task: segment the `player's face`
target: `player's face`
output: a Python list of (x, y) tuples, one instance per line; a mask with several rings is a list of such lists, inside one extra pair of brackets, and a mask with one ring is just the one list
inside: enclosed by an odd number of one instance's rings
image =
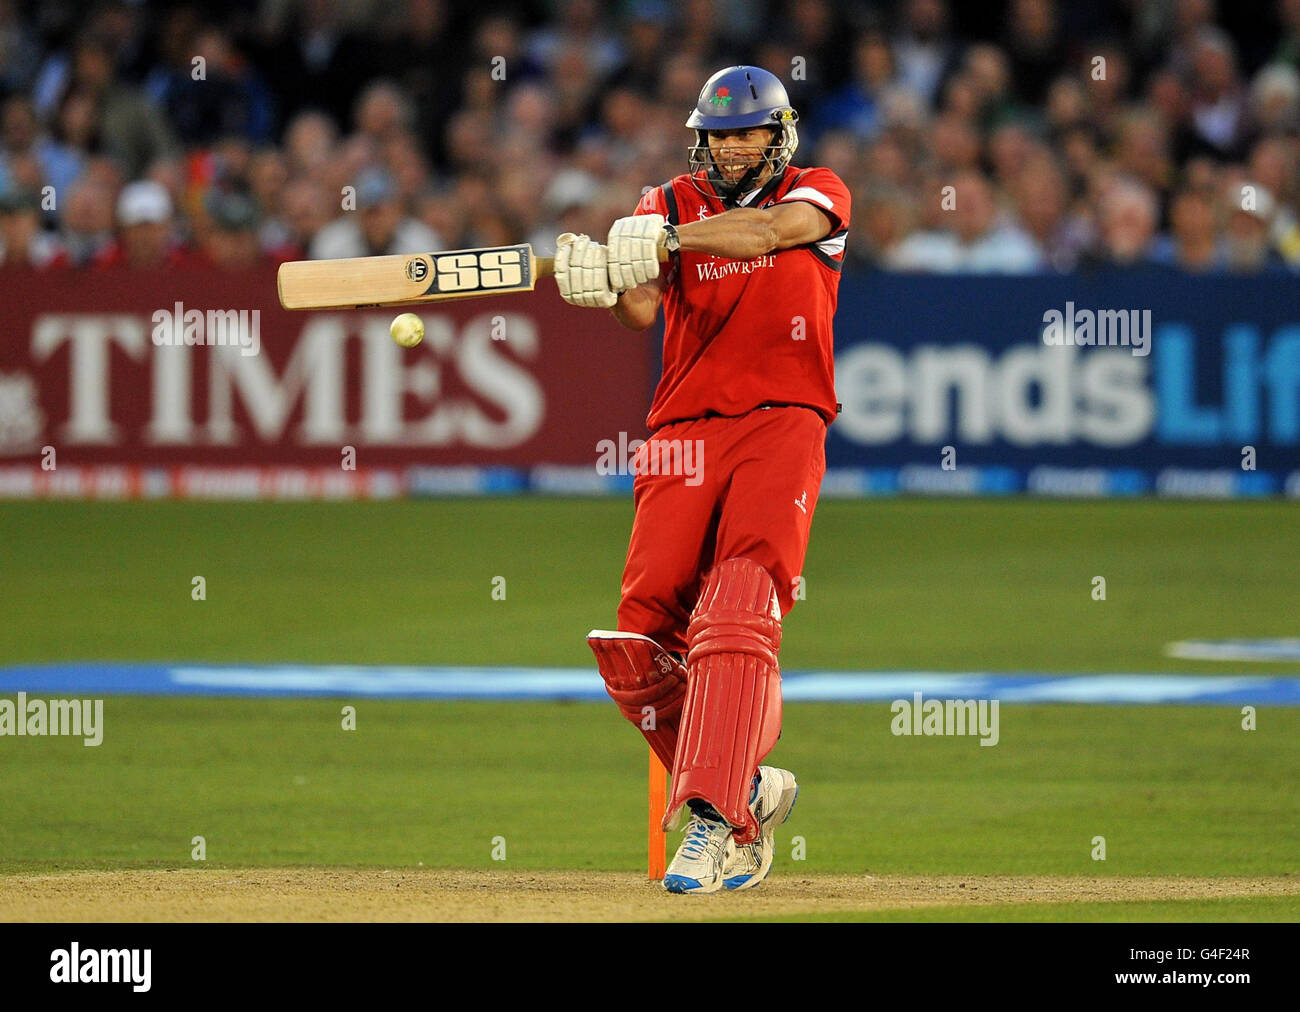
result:
[[(748, 171), (761, 162), (766, 151), (773, 141), (771, 128), (758, 127), (727, 131), (709, 131), (708, 143), (714, 161), (723, 179), (729, 182), (735, 182), (743, 177)], [(770, 170), (765, 169), (755, 182), (761, 186), (770, 174)]]

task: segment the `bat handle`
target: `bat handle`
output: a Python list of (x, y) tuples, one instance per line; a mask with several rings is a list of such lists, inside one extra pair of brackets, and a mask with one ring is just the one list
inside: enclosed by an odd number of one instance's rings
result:
[[(539, 278), (554, 276), (554, 264), (555, 262), (553, 257), (535, 257), (534, 277)], [(658, 259), (662, 262), (666, 262), (670, 259), (670, 255), (666, 248), (660, 246), (658, 252)]]

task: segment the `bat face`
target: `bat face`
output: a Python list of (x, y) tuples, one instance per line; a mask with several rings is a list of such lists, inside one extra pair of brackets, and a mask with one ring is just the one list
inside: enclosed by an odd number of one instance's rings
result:
[(538, 274), (537, 261), (529, 244), (420, 254), (290, 262), (281, 265), (277, 278), (281, 305), (287, 309), (360, 308), (449, 300), (533, 290)]

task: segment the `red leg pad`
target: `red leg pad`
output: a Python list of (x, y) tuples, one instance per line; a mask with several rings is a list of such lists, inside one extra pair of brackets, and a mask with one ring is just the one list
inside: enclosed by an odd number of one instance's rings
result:
[(625, 717), (640, 729), (650, 745), (667, 769), (673, 768), (681, 710), (686, 691), (686, 668), (673, 656), (648, 637), (633, 633), (592, 630), (588, 635), (588, 643), (594, 654), (607, 691)]
[(688, 799), (699, 798), (709, 802), (735, 829), (736, 842), (742, 845), (756, 840), (760, 829), (748, 805), (751, 781), (760, 761), (773, 749), (781, 729), (781, 687), (777, 656), (781, 639), (780, 610), (773, 582), (765, 568), (749, 559), (733, 558), (718, 564), (706, 578), (688, 629), (687, 687), (670, 796), (663, 826), (668, 828)]

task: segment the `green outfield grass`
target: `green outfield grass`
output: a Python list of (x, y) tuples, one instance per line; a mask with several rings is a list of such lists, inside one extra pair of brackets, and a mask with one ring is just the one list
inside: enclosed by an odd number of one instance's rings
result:
[[(528, 499), (339, 504), (0, 503), (0, 591), (8, 613), (0, 628), (0, 658), (12, 663), (65, 659), (587, 665), (586, 630), (613, 624), (631, 514), (631, 501)], [(805, 571), (807, 598), (787, 619), (782, 661), (787, 668), (1105, 671), (1240, 671), (1239, 665), (1166, 659), (1163, 645), (1175, 639), (1296, 635), (1300, 614), (1300, 510), (1284, 502), (1209, 503), (879, 500), (820, 504)], [(191, 601), (192, 577), (207, 581), (207, 601)], [(1095, 575), (1107, 580), (1105, 602), (1090, 597)], [(505, 578), (506, 600), (492, 600), (492, 580)]]
[[(6, 871), (189, 865), (191, 837), (206, 837), (209, 865), (329, 864), (492, 868), (492, 838), (504, 837), (509, 868), (638, 869), (644, 854), (644, 752), (637, 736), (606, 707), (595, 704), (429, 703), (357, 700), (357, 731), (341, 730), (341, 700), (153, 699), (118, 697), (106, 701), (104, 744), (94, 749), (68, 739), (8, 739), (0, 794), (0, 866)], [(1216, 707), (1007, 706), (1002, 709), (1002, 741), (991, 749), (970, 738), (894, 737), (887, 705), (792, 704), (773, 760), (798, 771), (804, 785), (795, 817), (778, 835), (783, 864), (799, 873), (1149, 875), (1276, 875), (1297, 872), (1300, 807), (1293, 780), (1300, 763), (1300, 709), (1266, 710), (1256, 732), (1242, 731), (1235, 710)], [(1094, 836), (1106, 837), (1107, 860), (1090, 859)], [(791, 861), (794, 835), (804, 838), (805, 861)]]
[[(505, 838), (508, 869), (643, 869), (645, 747), (611, 707), (597, 705), (110, 697), (105, 706), (105, 744), (92, 749), (70, 739), (0, 739), (0, 873), (103, 868), (191, 867), (191, 837), (206, 838), (208, 867), (303, 865), (492, 868), (493, 837)], [(582, 636), (590, 626), (613, 625), (630, 502), (526, 500), (370, 504), (0, 504), (0, 663), (93, 660), (591, 665)], [(797, 770), (804, 788), (794, 817), (778, 836), (778, 873), (1264, 876), (1300, 874), (1300, 708), (1264, 708), (1250, 733), (1233, 707), (1003, 706), (999, 745), (980, 748), (977, 739), (893, 737), (886, 705), (791, 704), (773, 761)], [(1300, 608), (1300, 527), (1291, 504), (1063, 503), (1015, 500), (826, 502), (818, 510), (803, 602), (788, 620), (783, 659), (786, 668), (1241, 672), (1242, 666), (1167, 660), (1161, 650), (1170, 639), (1295, 635)], [(1156, 903), (864, 912), (870, 918), (1300, 919), (1300, 900), (1267, 898)], [(340, 729), (343, 704), (357, 705), (357, 731)], [(190, 600), (191, 577), (206, 577), (207, 601)], [(1107, 578), (1107, 601), (1091, 600), (1091, 579)], [(1107, 861), (1091, 860), (1093, 836), (1106, 837)], [(494, 576), (506, 577), (506, 601), (491, 599)], [(805, 861), (792, 862), (793, 836), (803, 837)]]

